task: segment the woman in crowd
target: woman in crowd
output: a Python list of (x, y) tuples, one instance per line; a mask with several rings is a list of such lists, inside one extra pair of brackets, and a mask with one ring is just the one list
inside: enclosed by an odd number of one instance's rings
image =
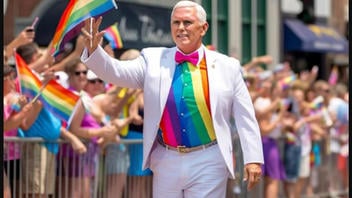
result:
[(100, 94), (104, 94), (106, 91), (106, 89), (104, 81), (100, 79), (90, 70), (88, 70), (87, 77), (88, 82), (85, 87), (84, 90), (92, 97), (94, 97)]
[[(3, 128), (4, 132), (4, 137), (16, 137), (18, 128), (24, 119), (30, 115), (29, 113), (32, 107), (32, 103), (27, 103), (26, 97), (22, 96), (15, 92), (15, 70), (10, 66), (4, 63), (3, 72), (3, 113), (4, 124)], [(19, 190), (13, 189), (19, 184), (20, 168), (20, 145), (17, 143), (8, 142), (4, 142), (4, 159), (3, 163), (4, 167), (4, 177), (3, 181), (4, 187), (4, 197), (7, 198), (17, 196), (13, 193)], [(15, 109), (19, 110), (17, 113)]]
[(88, 69), (78, 58), (70, 61), (65, 67), (65, 71), (68, 75), (69, 89), (78, 93), (81, 95), (81, 100), (78, 102), (69, 130), (79, 137), (85, 139), (86, 143), (87, 151), (84, 155), (75, 155), (72, 151), (72, 149), (67, 147), (62, 150), (64, 156), (63, 165), (61, 176), (65, 175), (69, 177), (69, 197), (89, 197), (92, 195), (91, 188), (91, 181), (95, 176), (98, 151), (98, 146), (97, 144), (98, 138), (107, 138), (113, 136), (117, 130), (115, 126), (107, 125), (102, 127), (99, 122), (94, 118), (90, 112), (94, 105), (90, 96), (83, 91), (87, 83), (87, 76)]
[[(124, 189), (126, 185), (126, 178), (127, 170), (129, 166), (129, 157), (128, 152), (124, 145), (120, 143), (115, 142), (110, 144), (105, 141), (103, 142), (99, 142), (104, 149), (105, 158), (104, 162), (105, 162), (104, 170), (103, 174), (104, 178), (103, 182), (106, 187), (106, 190), (101, 190), (105, 197), (122, 197)], [(104, 94), (96, 95), (93, 99), (94, 103), (97, 108), (93, 114), (95, 115), (96, 119), (100, 120), (105, 124), (111, 124), (117, 127), (120, 132), (125, 127), (133, 120), (129, 117), (125, 118), (120, 118), (121, 112), (123, 107), (131, 96), (130, 94), (126, 94), (123, 98), (119, 97), (119, 92), (123, 89), (118, 87), (113, 86)]]
[[(264, 175), (264, 197), (279, 197), (279, 182), (285, 178), (285, 174), (282, 162), (280, 156), (277, 140), (281, 135), (281, 124), (283, 121), (286, 108), (284, 105), (276, 105), (276, 107), (266, 111), (265, 113), (257, 114), (257, 117), (262, 137), (264, 158), (264, 163), (263, 167)], [(281, 97), (281, 90), (276, 88), (278, 87), (270, 78), (261, 83), (262, 95), (257, 97), (258, 98), (254, 101), (254, 105), (256, 112), (261, 112), (271, 106), (276, 99)]]

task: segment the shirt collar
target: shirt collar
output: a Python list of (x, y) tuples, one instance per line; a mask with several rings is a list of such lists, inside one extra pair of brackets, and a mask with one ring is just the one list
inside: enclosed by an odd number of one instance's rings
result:
[[(204, 56), (204, 47), (202, 44), (198, 49), (188, 54), (191, 54), (197, 51), (198, 53), (198, 61), (196, 66), (199, 65), (199, 64), (203, 58)], [(176, 46), (177, 51), (178, 51), (183, 54), (185, 55), (189, 55), (187, 54), (185, 54), (177, 47)]]

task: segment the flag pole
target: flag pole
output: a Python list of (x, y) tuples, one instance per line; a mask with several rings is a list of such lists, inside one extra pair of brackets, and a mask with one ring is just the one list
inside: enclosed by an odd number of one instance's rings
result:
[(41, 87), (37, 94), (31, 101), (31, 103), (35, 103), (36, 101), (39, 97), (43, 91), (44, 89), (48, 84), (50, 80), (47, 80)]
[(89, 29), (91, 37), (90, 42), (90, 48), (92, 48), (93, 38), (93, 26), (92, 28), (93, 24), (93, 19), (94, 18), (90, 17), (90, 31)]
[(37, 23), (39, 19), (39, 17), (35, 17), (35, 18), (31, 26), (32, 29), (34, 29), (36, 24), (37, 24)]

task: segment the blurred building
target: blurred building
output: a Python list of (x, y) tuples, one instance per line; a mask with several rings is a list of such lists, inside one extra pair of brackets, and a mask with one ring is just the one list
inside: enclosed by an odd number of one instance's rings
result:
[(289, 60), (296, 71), (310, 69), (315, 65), (319, 66), (319, 73), (318, 78), (324, 79), (328, 79), (332, 67), (336, 66), (339, 67), (339, 74), (341, 81), (347, 82), (348, 56), (348, 28), (348, 4), (347, 0), (341, 0), (337, 1), (329, 0), (297, 0), (295, 1), (282, 1), (283, 35), (283, 47), (284, 45), (283, 55), (284, 59)]

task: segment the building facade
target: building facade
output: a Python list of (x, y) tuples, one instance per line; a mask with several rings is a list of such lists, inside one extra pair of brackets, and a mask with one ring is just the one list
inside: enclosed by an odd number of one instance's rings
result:
[(282, 11), (284, 31), (283, 39), (284, 51), (284, 58), (289, 59), (295, 67), (296, 71), (311, 69), (313, 65), (319, 66), (319, 71), (318, 78), (324, 79), (328, 79), (332, 67), (339, 67), (340, 79), (347, 84), (348, 75), (348, 40), (347, 27), (349, 22), (348, 17), (348, 4), (347, 0), (336, 1), (330, 0), (298, 0), (296, 1), (282, 1)]

